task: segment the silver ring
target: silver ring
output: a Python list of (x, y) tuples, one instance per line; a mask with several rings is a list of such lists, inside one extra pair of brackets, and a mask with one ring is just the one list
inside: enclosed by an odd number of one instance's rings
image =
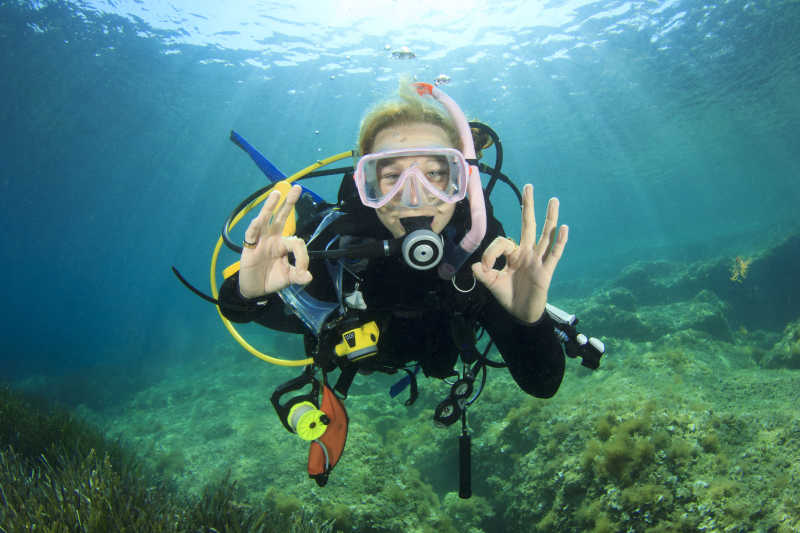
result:
[(245, 248), (249, 248), (251, 249), (256, 247), (258, 243), (258, 241), (252, 243), (244, 239), (243, 241), (243, 245)]
[(472, 286), (468, 289), (464, 290), (458, 287), (456, 283), (456, 277), (454, 274), (451, 279), (452, 284), (455, 289), (459, 292), (462, 293), (468, 293), (472, 291), (476, 286), (477, 281), (474, 275), (472, 276), (473, 278), (473, 282)]

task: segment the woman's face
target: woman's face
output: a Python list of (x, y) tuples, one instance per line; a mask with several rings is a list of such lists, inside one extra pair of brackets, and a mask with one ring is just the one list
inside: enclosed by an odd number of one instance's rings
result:
[[(447, 134), (441, 127), (428, 123), (420, 122), (387, 127), (378, 132), (373, 143), (373, 151), (377, 152), (407, 148), (452, 147)], [(452, 218), (455, 208), (455, 204), (440, 201), (414, 208), (405, 207), (398, 201), (391, 201), (376, 210), (379, 219), (395, 238), (403, 236), (406, 232), (400, 222), (400, 218), (419, 216), (433, 216), (433, 221), (430, 229), (439, 234)], [(437, 175), (441, 170), (442, 163), (434, 158), (421, 157), (417, 158), (399, 158), (392, 160), (390, 164), (382, 168), (379, 175), (381, 179), (381, 188), (388, 190), (392, 186), (391, 179), (398, 176), (408, 167), (416, 165), (429, 176), (434, 184)]]

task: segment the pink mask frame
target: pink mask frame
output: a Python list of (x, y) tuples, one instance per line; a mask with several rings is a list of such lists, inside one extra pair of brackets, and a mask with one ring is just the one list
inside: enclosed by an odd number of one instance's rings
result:
[[(425, 200), (425, 195), (421, 194), (423, 190), (433, 197), (444, 203), (455, 203), (465, 198), (467, 190), (467, 181), (469, 174), (469, 166), (463, 154), (454, 148), (412, 148), (408, 149), (389, 150), (366, 155), (359, 160), (355, 172), (354, 177), (361, 201), (366, 207), (381, 208), (401, 194), (404, 207), (417, 207), (431, 204)], [(370, 181), (375, 183), (368, 185), (367, 175), (376, 171), (369, 166), (377, 166), (379, 162), (386, 159), (405, 158), (410, 157), (443, 157), (448, 165), (448, 172), (456, 171), (456, 178), (449, 181), (449, 185), (454, 186), (455, 193), (448, 194), (430, 181), (419, 167), (415, 164), (403, 170), (393, 187), (379, 198), (368, 193), (369, 189), (378, 189), (380, 177), (372, 176)], [(418, 200), (415, 204), (406, 200), (415, 186)]]

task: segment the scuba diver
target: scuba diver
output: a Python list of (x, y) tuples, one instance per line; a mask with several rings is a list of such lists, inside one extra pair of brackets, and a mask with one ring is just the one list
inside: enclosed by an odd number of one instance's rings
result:
[[(271, 400), (285, 428), (311, 442), (307, 472), (322, 487), (342, 454), (347, 432), (347, 416), (343, 401), (356, 374), (406, 372), (391, 395), (410, 387), (409, 405), (417, 397), (416, 373), (451, 383), (450, 395), (435, 409), (434, 420), (440, 427), (463, 422), (459, 444), (461, 497), (470, 497), (470, 439), (465, 412), (484, 387), (487, 367), (506, 367), (522, 391), (542, 399), (556, 394), (565, 372), (565, 355), (582, 356), (585, 367), (596, 368), (604, 349), (598, 339), (588, 339), (573, 328), (578, 319), (546, 303), (552, 278), (568, 239), (568, 226), (558, 227), (559, 199), (551, 198), (538, 240), (532, 185), (526, 184), (521, 195), (522, 222), (520, 243), (507, 238), (481, 185), (479, 169), (487, 169), (475, 155), (488, 145), (485, 134), (476, 148), (472, 127), (456, 103), (438, 87), (424, 83), (402, 84), (397, 98), (376, 105), (361, 122), (356, 167), (342, 179), (337, 204), (323, 204), (303, 187), (286, 185), (263, 195), (263, 206), (245, 231), (238, 268), (228, 273), (215, 300), (222, 315), (233, 323), (255, 322), (274, 330), (303, 335), (309, 362), (300, 376), (277, 389)], [(488, 360), (490, 345), (495, 344), (504, 362)], [(478, 337), (486, 333), (490, 339), (485, 349), (477, 349)], [(254, 154), (244, 140), (231, 133), (236, 143)], [(341, 370), (335, 386), (328, 378), (337, 369)]]

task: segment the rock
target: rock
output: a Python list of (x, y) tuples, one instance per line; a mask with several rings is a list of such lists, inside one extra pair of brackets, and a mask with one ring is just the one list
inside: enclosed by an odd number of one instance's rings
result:
[(763, 367), (770, 368), (779, 368), (800, 369), (800, 318), (786, 325), (784, 331), (784, 335), (762, 359), (760, 363)]

